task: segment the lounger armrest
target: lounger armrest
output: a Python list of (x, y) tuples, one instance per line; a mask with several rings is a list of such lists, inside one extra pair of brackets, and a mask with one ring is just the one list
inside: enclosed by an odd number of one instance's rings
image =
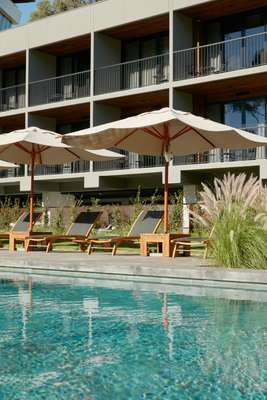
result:
[(207, 237), (182, 237), (178, 238), (171, 240), (171, 243), (188, 242), (208, 242), (210, 239)]

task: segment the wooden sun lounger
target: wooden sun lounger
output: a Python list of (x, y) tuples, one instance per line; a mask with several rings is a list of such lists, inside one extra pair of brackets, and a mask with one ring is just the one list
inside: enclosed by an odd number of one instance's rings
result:
[(207, 237), (182, 237), (177, 239), (173, 239), (171, 242), (173, 245), (173, 250), (172, 257), (175, 258), (177, 253), (181, 250), (182, 250), (185, 255), (188, 254), (189, 256), (192, 252), (197, 253), (199, 253), (200, 247), (203, 251), (203, 258), (206, 259), (207, 257), (208, 251), (208, 247), (209, 247), (214, 228), (213, 228), (210, 233), (211, 234)]
[(140, 235), (143, 233), (155, 233), (158, 229), (162, 221), (163, 217), (163, 211), (142, 211), (138, 216), (132, 226), (127, 236), (122, 237), (118, 236), (114, 236), (99, 238), (95, 238), (89, 239), (89, 243), (87, 252), (90, 256), (94, 249), (101, 249), (105, 250), (112, 249), (112, 256), (116, 255), (119, 246), (123, 243), (139, 243), (140, 239)]
[(76, 242), (80, 244), (80, 248), (83, 252), (86, 247), (84, 244), (94, 227), (102, 212), (81, 212), (76, 218), (74, 222), (70, 226), (65, 235), (47, 235), (39, 234), (41, 235), (28, 236), (25, 247), (26, 253), (32, 248), (45, 248), (46, 252), (52, 251), (53, 247), (53, 243), (58, 242), (64, 242), (68, 241), (72, 242)]
[[(14, 225), (12, 231), (8, 234), (9, 238), (9, 250), (12, 251), (16, 250), (16, 244), (17, 242), (21, 242), (25, 243), (25, 239), (30, 235), (28, 234), (34, 234), (29, 230), (30, 222), (30, 216), (29, 212), (24, 212), (18, 219)], [(42, 214), (42, 212), (35, 211), (33, 214), (33, 225), (41, 218)]]

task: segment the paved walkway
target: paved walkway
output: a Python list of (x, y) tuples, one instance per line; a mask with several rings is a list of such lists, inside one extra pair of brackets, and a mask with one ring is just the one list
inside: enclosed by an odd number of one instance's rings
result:
[(141, 257), (137, 255), (118, 255), (113, 257), (109, 254), (94, 254), (90, 256), (86, 254), (75, 252), (61, 252), (57, 251), (47, 254), (40, 252), (25, 253), (21, 251), (10, 253), (5, 250), (0, 250), (0, 270), (8, 267), (27, 270), (31, 272), (49, 271), (53, 273), (61, 271), (63, 273), (72, 272), (82, 274), (99, 274), (112, 276), (115, 280), (116, 278), (129, 277), (134, 278), (138, 277), (149, 278), (170, 278), (192, 280), (201, 280), (213, 282), (234, 282), (235, 286), (239, 283), (259, 284), (263, 286), (267, 285), (267, 270), (251, 270), (239, 269), (231, 270), (209, 266), (207, 261), (194, 257), (182, 257), (173, 259), (153, 256), (149, 257)]

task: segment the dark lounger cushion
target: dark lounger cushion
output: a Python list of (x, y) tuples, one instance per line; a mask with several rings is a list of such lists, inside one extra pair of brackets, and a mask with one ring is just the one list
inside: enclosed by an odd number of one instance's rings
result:
[(73, 236), (86, 236), (88, 232), (96, 221), (99, 216), (100, 216), (101, 212), (81, 212), (76, 218), (74, 222), (71, 226), (68, 232), (68, 235)]
[[(25, 232), (29, 231), (30, 215), (30, 214), (31, 213), (27, 212), (23, 214), (22, 215), (19, 219), (14, 226), (12, 230), (14, 232)], [(35, 224), (37, 220), (41, 217), (42, 213), (40, 212), (33, 212), (33, 224)]]
[(130, 236), (139, 236), (142, 234), (149, 233), (153, 233), (157, 225), (162, 218), (164, 213), (163, 211), (156, 210), (154, 211), (146, 211), (141, 214), (139, 218), (134, 225), (133, 228), (130, 233)]

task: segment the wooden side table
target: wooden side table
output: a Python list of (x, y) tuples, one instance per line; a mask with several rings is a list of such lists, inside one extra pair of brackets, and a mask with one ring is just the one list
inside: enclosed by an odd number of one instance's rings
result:
[[(161, 244), (162, 246), (162, 255), (166, 257), (171, 257), (172, 255), (172, 247), (171, 240), (174, 239), (181, 237), (188, 237), (191, 235), (189, 234), (185, 234), (181, 233), (175, 234), (166, 233), (168, 234), (161, 233), (157, 233), (159, 234), (141, 234), (140, 239), (140, 255), (143, 256), (149, 256), (149, 244)], [(189, 255), (191, 254), (187, 251), (185, 255)]]
[(44, 236), (49, 235), (52, 233), (50, 232), (10, 232), (9, 237), (9, 251), (15, 251), (17, 242), (23, 242), (25, 245), (25, 239), (32, 235), (40, 235)]

